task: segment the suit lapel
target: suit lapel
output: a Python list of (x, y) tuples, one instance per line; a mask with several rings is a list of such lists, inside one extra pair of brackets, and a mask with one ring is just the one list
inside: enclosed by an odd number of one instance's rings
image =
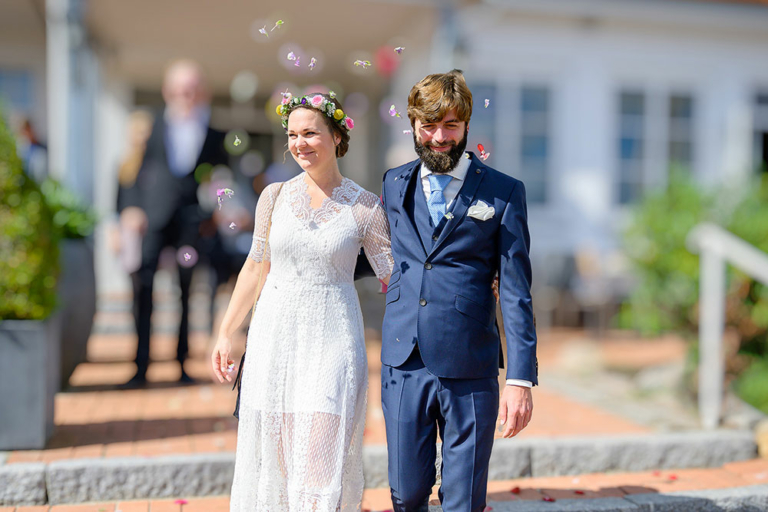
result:
[(173, 175), (171, 168), (170, 155), (168, 150), (172, 144), (169, 134), (169, 128), (163, 117), (162, 111), (158, 120), (159, 138), (159, 153), (169, 174)]
[(470, 166), (463, 184), (456, 198), (452, 210), (453, 218), (447, 222), (428, 254), (430, 255), (436, 251), (459, 223), (463, 221), (469, 207), (474, 199), (480, 184), (486, 172), (482, 165), (478, 162), (473, 153)]
[(410, 167), (405, 170), (395, 177), (396, 183), (400, 183), (395, 189), (399, 191), (399, 195), (398, 199), (400, 210), (412, 234), (419, 242), (419, 244), (426, 255), (428, 251), (424, 245), (415, 222), (415, 209), (410, 207), (409, 202), (410, 198), (414, 200), (414, 207), (415, 207), (416, 196), (409, 196), (409, 191), (415, 194), (420, 192), (419, 172), (420, 166), (420, 160), (415, 160)]

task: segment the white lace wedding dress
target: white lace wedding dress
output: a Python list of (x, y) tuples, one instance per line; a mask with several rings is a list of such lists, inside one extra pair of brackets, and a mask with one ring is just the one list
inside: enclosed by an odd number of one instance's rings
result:
[[(278, 184), (269, 185), (258, 202), (253, 244), (249, 256), (256, 261), (271, 260), (271, 267), (248, 332), (247, 355), (243, 371), (235, 470), (230, 507), (232, 512), (271, 511), (347, 512), (360, 510), (363, 489), (362, 446), (368, 379), (362, 315), (353, 279), (359, 249), (363, 247), (379, 279), (389, 276), (393, 267), (387, 217), (378, 197), (346, 178), (316, 211), (311, 208), (304, 173), (286, 182), (275, 200)], [(265, 238), (270, 215), (273, 221), (265, 255)]]

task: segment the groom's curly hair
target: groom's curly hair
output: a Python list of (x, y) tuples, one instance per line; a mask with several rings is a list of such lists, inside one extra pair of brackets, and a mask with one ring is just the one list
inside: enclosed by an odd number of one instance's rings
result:
[(415, 120), (419, 119), (422, 123), (431, 122), (437, 122), (444, 118), (451, 109), (456, 109), (457, 116), (460, 121), (469, 122), (472, 113), (473, 103), (472, 96), (461, 70), (455, 69), (447, 73), (433, 74), (427, 76), (413, 86), (409, 94), (407, 112), (411, 125), (415, 128)]

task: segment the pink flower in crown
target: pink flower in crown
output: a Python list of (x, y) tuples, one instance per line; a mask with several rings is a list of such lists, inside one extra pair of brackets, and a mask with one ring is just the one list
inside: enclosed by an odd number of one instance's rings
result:
[(281, 102), (283, 106), (284, 105), (288, 104), (291, 98), (290, 96), (286, 96), (284, 97), (283, 97)]
[(322, 104), (324, 99), (322, 95), (316, 95), (311, 98), (311, 102), (313, 107), (320, 107)]
[(352, 118), (348, 117), (346, 117), (344, 121), (346, 126), (348, 130), (352, 130), (354, 127), (354, 122)]

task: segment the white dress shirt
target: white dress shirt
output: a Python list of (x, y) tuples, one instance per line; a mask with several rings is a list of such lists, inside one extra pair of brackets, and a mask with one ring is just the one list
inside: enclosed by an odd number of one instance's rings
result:
[[(449, 184), (443, 190), (446, 206), (446, 211), (450, 211), (453, 202), (457, 196), (464, 182), (471, 163), (469, 158), (467, 158), (467, 153), (464, 153), (453, 170), (445, 174), (453, 178)], [(430, 183), (428, 177), (433, 173), (422, 161), (420, 174), (422, 187), (426, 199), (429, 200), (431, 193)], [(514, 379), (507, 379), (505, 384), (531, 388), (533, 383), (526, 380)]]
[(210, 110), (205, 107), (197, 107), (189, 118), (174, 118), (167, 109), (163, 117), (166, 123), (167, 153), (171, 173), (177, 176), (186, 176), (194, 170), (207, 134), (210, 115)]

